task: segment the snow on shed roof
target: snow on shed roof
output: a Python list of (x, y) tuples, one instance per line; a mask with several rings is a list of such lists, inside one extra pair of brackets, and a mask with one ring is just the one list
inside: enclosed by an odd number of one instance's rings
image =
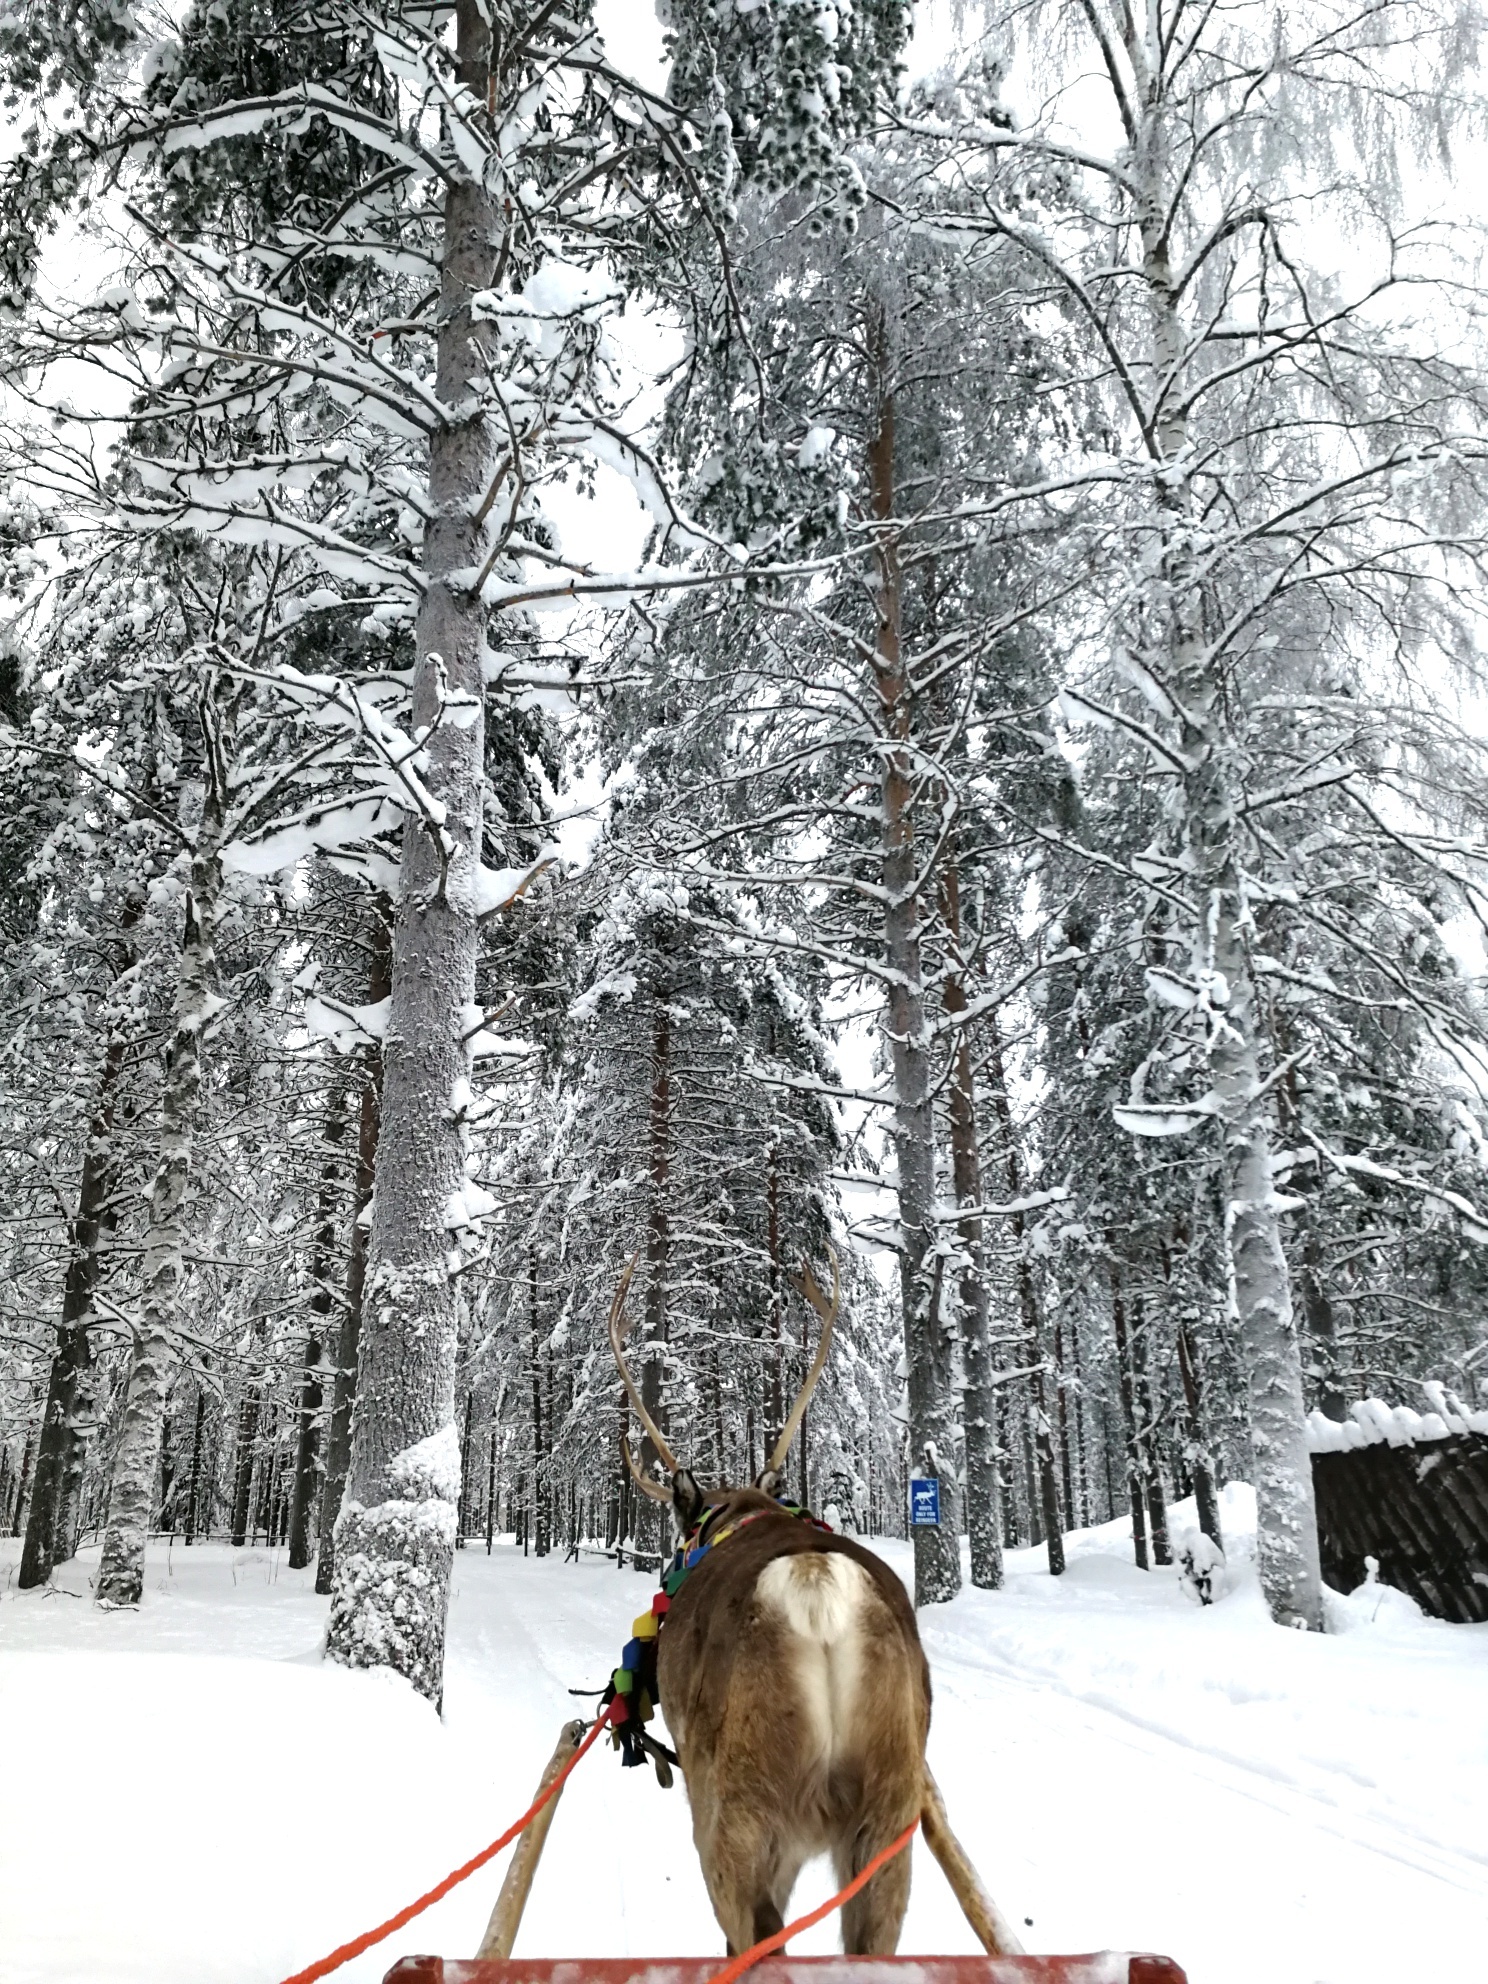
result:
[(1370, 1399), (1351, 1405), (1349, 1420), (1335, 1421), (1316, 1409), (1307, 1416), (1308, 1447), (1311, 1453), (1342, 1452), (1373, 1445), (1411, 1446), (1467, 1433), (1488, 1435), (1488, 1411), (1472, 1411), (1453, 1393), (1448, 1393), (1438, 1381), (1427, 1381), (1421, 1386), (1432, 1409), (1423, 1415), (1403, 1406), (1393, 1407), (1378, 1399)]

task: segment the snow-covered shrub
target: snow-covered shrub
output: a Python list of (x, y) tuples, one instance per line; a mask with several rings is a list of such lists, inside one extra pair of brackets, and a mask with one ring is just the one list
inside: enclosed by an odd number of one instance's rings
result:
[(1177, 1540), (1176, 1563), (1180, 1584), (1185, 1593), (1201, 1605), (1210, 1605), (1228, 1589), (1227, 1564), (1224, 1550), (1203, 1532), (1195, 1529), (1183, 1532)]

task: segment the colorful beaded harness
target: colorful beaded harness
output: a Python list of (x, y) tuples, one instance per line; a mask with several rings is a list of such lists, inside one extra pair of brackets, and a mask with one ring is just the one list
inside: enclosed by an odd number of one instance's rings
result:
[(603, 1698), (603, 1706), (611, 1705), (612, 1744), (622, 1750), (623, 1767), (643, 1765), (649, 1754), (657, 1756), (660, 1776), (662, 1759), (675, 1764), (675, 1754), (644, 1732), (660, 1699), (657, 1677), (658, 1644), (661, 1626), (678, 1591), (703, 1557), (740, 1529), (763, 1516), (784, 1512), (829, 1535), (835, 1532), (800, 1505), (781, 1498), (772, 1509), (753, 1509), (713, 1532), (712, 1525), (723, 1512), (721, 1506), (709, 1510), (689, 1533), (662, 1575), (662, 1587), (653, 1598), (650, 1610), (633, 1621), (632, 1633)]

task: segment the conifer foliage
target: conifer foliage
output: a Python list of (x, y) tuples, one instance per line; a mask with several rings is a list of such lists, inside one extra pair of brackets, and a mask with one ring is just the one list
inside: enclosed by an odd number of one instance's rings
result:
[(787, 1486), (859, 1531), (905, 1533), (913, 1478), (935, 1477), (941, 1521), (914, 1529), (918, 1603), (1001, 1575), (1005, 1548), (1039, 1545), (1058, 1576), (1068, 1528), (1122, 1516), (1138, 1563), (1216, 1591), (1223, 1481), (1255, 1481), (1262, 1588), (1279, 1623), (1322, 1625), (1306, 1416), (1429, 1383), (1475, 1407), (1487, 1386), (1488, 1056), (1481, 667), (1488, 427), (1479, 279), (1456, 228), (1482, 91), (1471, 16), (1447, 0), (1275, 9), (1088, 0), (967, 9), (945, 67), (921, 55), (909, 0), (664, 0), (643, 56), (604, 39), (614, 8), (514, 0), (212, 0), (160, 25), (122, 4), (3, 14), (0, 71), (19, 124), (0, 182), (8, 439), (0, 465), (0, 1248), (0, 1524), (24, 1537), (21, 1583), (95, 1548), (100, 1605), (138, 1605), (151, 1534), (282, 1545), (327, 1599), (330, 1656), (393, 1669), (437, 1703), (455, 1549), (599, 1550), (644, 1568), (669, 1546), (620, 1459), (628, 1422), (604, 1330), (615, 1282), (636, 1256), (633, 1365), (654, 1419), (704, 1479), (751, 1479), (783, 1423), (815, 1340), (800, 1265), (842, 1260), (845, 1314)]

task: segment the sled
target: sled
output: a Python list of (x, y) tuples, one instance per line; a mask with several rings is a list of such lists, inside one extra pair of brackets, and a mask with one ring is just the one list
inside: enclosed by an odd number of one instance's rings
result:
[[(742, 1960), (613, 1958), (514, 1958), (511, 1953), (530, 1889), (583, 1724), (566, 1724), (537, 1790), (548, 1800), (522, 1835), (477, 1956), (469, 1959), (419, 1955), (404, 1957), (386, 1973), (384, 1984), (713, 1984), (722, 1969), (734, 1973)], [(1079, 1955), (880, 1956), (876, 1957), (760, 1955), (742, 1974), (738, 1984), (1186, 1984), (1185, 1972), (1169, 1958), (1145, 1953), (1104, 1952)], [(929, 1779), (924, 1835), (972, 1929), (987, 1949), (1018, 1948), (1011, 1927), (988, 1895), (950, 1826), (934, 1779)], [(841, 1896), (791, 1927), (802, 1929), (840, 1901)]]
[[(1080, 1955), (846, 1957), (839, 1955), (761, 1958), (746, 1975), (758, 1984), (1186, 1984), (1185, 1973), (1170, 1959), (1148, 1954), (1106, 1952)], [(719, 1959), (597, 1959), (511, 1958), (488, 1960), (409, 1956), (386, 1973), (385, 1984), (706, 1984), (719, 1968)]]

